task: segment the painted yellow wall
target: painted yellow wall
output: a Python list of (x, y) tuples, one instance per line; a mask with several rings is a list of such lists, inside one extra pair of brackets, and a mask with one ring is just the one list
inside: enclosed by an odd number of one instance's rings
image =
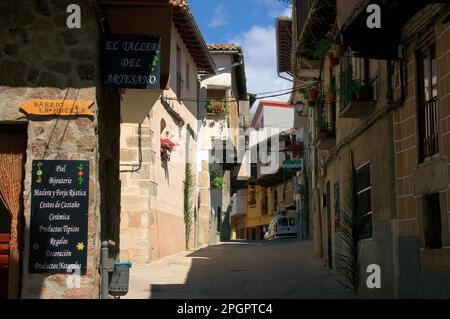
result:
[[(255, 186), (256, 194), (256, 204), (252, 205), (248, 204), (250, 200), (251, 194), (250, 190), (250, 186), (248, 187), (247, 198), (247, 228), (256, 227), (256, 226), (265, 225), (269, 224), (269, 223), (272, 218), (272, 207), (273, 203), (272, 196), (272, 189), (269, 187), (264, 187), (257, 185)], [(268, 205), (267, 214), (263, 216), (261, 209), (261, 203), (264, 198), (264, 194), (267, 194)]]

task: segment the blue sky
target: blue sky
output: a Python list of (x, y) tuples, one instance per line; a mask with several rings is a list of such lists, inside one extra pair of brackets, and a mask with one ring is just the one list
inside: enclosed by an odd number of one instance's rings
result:
[[(282, 79), (277, 76), (276, 68), (275, 17), (290, 15), (291, 10), (288, 4), (277, 0), (188, 0), (189, 5), (207, 43), (234, 43), (243, 47), (246, 69), (248, 92), (257, 93), (292, 88), (292, 83)], [(274, 100), (287, 101), (289, 95), (270, 99)]]

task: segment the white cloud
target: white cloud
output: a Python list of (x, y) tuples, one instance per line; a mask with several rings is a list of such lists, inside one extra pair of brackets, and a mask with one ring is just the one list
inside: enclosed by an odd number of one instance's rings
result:
[(229, 16), (223, 3), (222, 3), (215, 7), (213, 11), (213, 16), (209, 24), (209, 27), (218, 27), (227, 25), (229, 20)]
[(260, 6), (265, 6), (263, 13), (265, 11), (268, 17), (273, 19), (277, 17), (278, 16), (291, 16), (292, 7), (287, 5), (287, 4), (282, 1), (274, 0), (252, 0), (255, 6), (262, 7)]
[[(292, 88), (292, 82), (284, 80), (278, 77), (277, 72), (275, 27), (271, 26), (266, 27), (254, 26), (251, 29), (235, 38), (229, 41), (241, 46), (244, 51), (245, 66), (247, 81), (248, 92), (255, 93), (268, 92)], [(289, 98), (291, 94), (287, 94), (279, 97), (274, 97), (266, 98), (269, 100), (274, 100), (286, 102)]]

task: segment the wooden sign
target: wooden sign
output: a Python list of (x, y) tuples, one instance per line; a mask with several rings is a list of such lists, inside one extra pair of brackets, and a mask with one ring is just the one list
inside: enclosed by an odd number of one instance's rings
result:
[(95, 115), (91, 109), (91, 108), (95, 101), (91, 100), (61, 100), (39, 99), (31, 99), (21, 106), (22, 111), (29, 115), (48, 116), (78, 116), (82, 115), (89, 116), (93, 116)]
[(29, 261), (29, 273), (72, 273), (85, 274), (87, 266), (88, 212), (89, 178), (89, 161), (59, 160), (33, 160), (32, 166), (30, 238)]

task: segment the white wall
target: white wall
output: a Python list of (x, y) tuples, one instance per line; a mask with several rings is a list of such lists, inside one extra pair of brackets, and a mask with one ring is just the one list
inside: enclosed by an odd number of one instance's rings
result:
[(265, 105), (263, 109), (264, 127), (275, 127), (283, 129), (289, 129), (294, 127), (294, 108), (280, 107), (274, 107)]

